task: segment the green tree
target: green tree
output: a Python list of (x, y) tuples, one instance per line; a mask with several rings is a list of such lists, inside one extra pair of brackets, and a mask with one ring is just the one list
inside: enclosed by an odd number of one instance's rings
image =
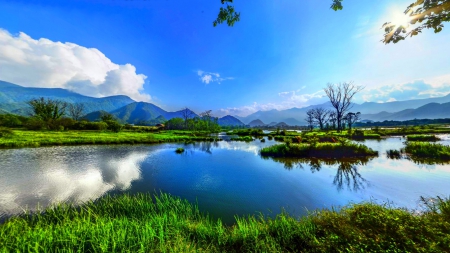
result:
[[(423, 29), (433, 29), (435, 33), (439, 33), (444, 28), (443, 22), (450, 22), (450, 0), (417, 0), (409, 5), (406, 9), (404, 13), (409, 16), (409, 22), (408, 26), (395, 24), (387, 22), (382, 26), (385, 30), (384, 38), (382, 41), (386, 44), (391, 42), (396, 43), (408, 37), (415, 36), (422, 32)], [(221, 4), (226, 4), (226, 8), (221, 7), (217, 18), (213, 23), (213, 27), (226, 21), (228, 26), (233, 26), (235, 22), (240, 21), (240, 14), (228, 3), (233, 3), (233, 0), (221, 0)], [(333, 0), (330, 8), (336, 11), (343, 9), (342, 0)], [(410, 25), (415, 25), (415, 27), (408, 29)]]
[(60, 118), (65, 114), (67, 106), (67, 103), (62, 101), (50, 99), (50, 98), (44, 99), (46, 98), (41, 97), (41, 98), (28, 101), (27, 104), (31, 106), (32, 110), (32, 116), (37, 118), (45, 122), (49, 122), (49, 120), (55, 120)]

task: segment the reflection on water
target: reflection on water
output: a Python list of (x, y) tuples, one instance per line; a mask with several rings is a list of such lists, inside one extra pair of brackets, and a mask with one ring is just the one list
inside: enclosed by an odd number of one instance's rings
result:
[[(16, 213), (24, 209), (35, 210), (38, 205), (46, 206), (63, 201), (74, 203), (79, 203), (98, 198), (113, 189), (126, 190), (131, 187), (132, 182), (141, 178), (140, 164), (147, 156), (147, 152), (143, 150), (136, 150), (120, 151), (113, 148), (114, 155), (106, 150), (93, 147), (87, 148), (63, 147), (28, 149), (18, 150), (1, 150), (2, 168), (0, 182), (0, 214)], [(83, 152), (83, 148), (90, 153)], [(14, 165), (9, 167), (4, 165)]]
[(336, 168), (336, 174), (334, 177), (333, 184), (336, 185), (338, 191), (339, 191), (345, 188), (349, 190), (356, 191), (364, 189), (368, 185), (368, 181), (364, 179), (358, 170), (358, 166), (362, 166), (366, 165), (371, 160), (375, 157), (344, 159), (338, 159), (340, 160), (332, 159), (304, 158), (301, 159), (291, 158), (261, 157), (264, 159), (270, 159), (283, 164), (285, 169), (290, 170), (297, 168), (303, 169), (308, 166), (312, 173), (320, 171), (323, 165), (331, 166)]

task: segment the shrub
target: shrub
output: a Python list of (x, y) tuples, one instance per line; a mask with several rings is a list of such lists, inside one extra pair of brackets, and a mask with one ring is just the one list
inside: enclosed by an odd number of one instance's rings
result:
[(10, 137), (14, 134), (12, 130), (10, 129), (4, 128), (0, 128), (0, 138), (6, 138)]
[(29, 130), (41, 130), (45, 128), (46, 128), (46, 123), (42, 120), (38, 118), (34, 117), (31, 117), (27, 122), (25, 125), (25, 127)]
[(12, 114), (1, 114), (0, 117), (0, 126), (11, 127), (18, 127), (23, 125), (23, 123), (19, 117), (19, 116)]
[(175, 152), (179, 154), (184, 152), (185, 151), (184, 148), (180, 147), (176, 149)]

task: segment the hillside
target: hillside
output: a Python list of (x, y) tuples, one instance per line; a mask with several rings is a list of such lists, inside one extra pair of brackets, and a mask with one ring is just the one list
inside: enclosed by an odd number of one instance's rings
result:
[(228, 115), (218, 119), (218, 124), (221, 126), (242, 126), (245, 124), (238, 119), (232, 116)]
[(29, 109), (29, 107), (26, 102), (32, 99), (42, 97), (64, 101), (70, 103), (83, 103), (85, 107), (85, 113), (88, 113), (99, 110), (110, 111), (117, 109), (131, 103), (136, 102), (129, 97), (121, 95), (98, 98), (85, 96), (65, 89), (57, 88), (36, 88), (24, 87), (14, 84), (2, 81), (0, 81), (0, 109), (2, 109), (17, 114), (26, 115)]
[(265, 126), (265, 125), (261, 120), (257, 119), (252, 121), (248, 124), (246, 125), (249, 125), (251, 127), (261, 126)]

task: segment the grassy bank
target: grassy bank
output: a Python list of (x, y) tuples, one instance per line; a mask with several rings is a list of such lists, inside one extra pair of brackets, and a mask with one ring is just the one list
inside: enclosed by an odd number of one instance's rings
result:
[(212, 141), (216, 139), (203, 135), (198, 135), (192, 132), (166, 131), (162, 131), (158, 133), (148, 133), (142, 132), (124, 131), (117, 133), (106, 131), (76, 131), (76, 130), (56, 132), (57, 131), (43, 131), (21, 130), (12, 130), (12, 133), (6, 137), (0, 138), (0, 148), (40, 147), (40, 146), (63, 145), (74, 145), (97, 144), (145, 144), (169, 142), (198, 141)]
[(317, 143), (316, 145), (304, 144), (280, 144), (267, 147), (260, 150), (260, 154), (263, 156), (280, 157), (298, 157), (300, 158), (305, 157), (328, 158), (344, 158), (357, 157), (374, 156), (378, 155), (378, 152), (371, 149), (364, 145), (360, 144), (349, 143), (345, 144), (331, 143)]
[(418, 159), (432, 159), (448, 161), (450, 160), (450, 146), (440, 144), (436, 143), (420, 142), (406, 142), (405, 152), (413, 158)]
[(286, 213), (279, 214), (276, 218), (258, 217), (237, 218), (234, 226), (226, 226), (219, 220), (214, 220), (199, 211), (197, 207), (184, 200), (165, 194), (161, 194), (155, 197), (141, 194), (135, 196), (123, 195), (115, 197), (105, 197), (95, 203), (87, 203), (79, 208), (61, 205), (37, 215), (15, 217), (0, 225), (0, 252), (54, 252), (58, 251), (77, 252), (450, 252), (450, 201), (439, 199), (424, 213), (417, 215), (403, 209), (396, 209), (371, 203), (353, 204), (343, 208), (338, 211), (334, 209), (317, 211), (306, 217), (298, 219)]

